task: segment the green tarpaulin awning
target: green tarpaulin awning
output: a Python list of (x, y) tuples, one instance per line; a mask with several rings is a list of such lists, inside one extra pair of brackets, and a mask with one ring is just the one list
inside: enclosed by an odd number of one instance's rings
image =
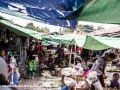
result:
[[(120, 7), (120, 0), (85, 0), (84, 7), (84, 8), (82, 6), (82, 8), (80, 8), (64, 18), (67, 19), (71, 19), (83, 21), (95, 22), (100, 23), (115, 24), (120, 24), (120, 11), (119, 13)], [(83, 9), (81, 13), (81, 10), (83, 8)]]
[[(111, 48), (111, 47), (120, 49), (120, 44), (119, 46), (120, 42), (120, 38), (114, 38), (104, 37), (94, 36), (90, 36), (86, 35), (88, 36), (74, 35), (75, 36), (71, 35), (60, 35), (56, 36), (51, 36), (51, 40), (53, 40), (60, 43), (69, 45), (75, 45), (76, 44), (78, 46), (91, 50), (102, 50), (106, 49)], [(63, 42), (64, 40), (64, 43)]]
[[(86, 40), (83, 46), (81, 47), (91, 50), (102, 50), (110, 48), (111, 47), (107, 44), (105, 44), (101, 42), (97, 39), (92, 36), (88, 36), (87, 35)], [(79, 41), (78, 42), (79, 44)]]
[(45, 46), (49, 46), (50, 44), (45, 41), (42, 41), (42, 45)]
[(12, 32), (13, 32), (19, 35), (29, 37), (33, 37), (39, 39), (41, 39), (41, 34), (38, 32), (28, 29), (25, 28), (11, 23), (11, 22), (8, 21), (3, 19), (0, 19), (0, 24), (2, 25)]

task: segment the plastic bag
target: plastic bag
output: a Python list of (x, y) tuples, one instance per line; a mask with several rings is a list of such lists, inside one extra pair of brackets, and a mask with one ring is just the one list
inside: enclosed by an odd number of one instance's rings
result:
[(45, 72), (41, 74), (45, 77), (52, 77), (50, 73), (49, 72)]
[(95, 79), (91, 79), (87, 78), (86, 80), (90, 86), (92, 83), (93, 87), (94, 85), (96, 89), (99, 90), (103, 90), (102, 86), (99, 80), (94, 78)]
[(61, 87), (61, 90), (68, 90), (66, 86), (62, 86), (64, 87)]
[(74, 79), (68, 77), (64, 77), (64, 82), (67, 87), (71, 87), (75, 86), (76, 82)]
[(80, 63), (78, 63), (75, 67), (74, 65), (74, 70), (75, 70), (77, 75), (81, 75), (83, 73), (81, 73), (83, 70), (83, 68), (82, 68)]
[(72, 75), (72, 68), (64, 68), (61, 70), (61, 74), (65, 76), (69, 76)]
[(97, 90), (103, 90), (102, 86), (99, 80), (93, 84)]
[(104, 79), (104, 82), (106, 86), (110, 86), (111, 83), (109, 79), (107, 78), (108, 79)]
[(97, 90), (103, 90), (102, 86), (97, 76), (97, 72), (95, 71), (93, 71), (89, 73), (87, 79), (86, 80), (91, 86), (91, 84), (94, 85)]

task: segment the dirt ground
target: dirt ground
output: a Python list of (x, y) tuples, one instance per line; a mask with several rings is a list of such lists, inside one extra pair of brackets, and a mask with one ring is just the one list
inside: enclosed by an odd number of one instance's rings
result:
[[(40, 80), (44, 77), (42, 75), (41, 77), (41, 72), (38, 68), (36, 71), (35, 78), (34, 80), (30, 79), (29, 80), (27, 75), (26, 75), (21, 79), (18, 85), (33, 85), (33, 86), (37, 85), (40, 87), (18, 87), (19, 90), (57, 90), (52, 88), (46, 89), (48, 88), (44, 88), (41, 86), (42, 80)], [(106, 74), (111, 81), (112, 77), (115, 72), (106, 72)], [(56, 78), (58, 77), (53, 77)], [(119, 82), (120, 84), (120, 79)], [(119, 73), (119, 72), (118, 71), (118, 73)], [(60, 88), (60, 90), (61, 90), (61, 89)]]

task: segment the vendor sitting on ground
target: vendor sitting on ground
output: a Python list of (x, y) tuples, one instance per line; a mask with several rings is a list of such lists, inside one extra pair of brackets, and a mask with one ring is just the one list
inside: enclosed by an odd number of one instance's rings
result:
[(69, 55), (66, 55), (65, 58), (65, 60), (69, 61)]
[(62, 59), (62, 57), (60, 60), (61, 62), (59, 66), (59, 67), (63, 68), (68, 67), (68, 61), (66, 59)]
[(48, 63), (48, 67), (51, 69), (55, 68), (54, 67), (54, 60), (51, 53), (50, 55), (49, 53)]
[(116, 72), (113, 76), (113, 80), (111, 80), (111, 85), (109, 86), (115, 90), (119, 90), (120, 88), (119, 82), (118, 81), (120, 77), (120, 75), (117, 73)]

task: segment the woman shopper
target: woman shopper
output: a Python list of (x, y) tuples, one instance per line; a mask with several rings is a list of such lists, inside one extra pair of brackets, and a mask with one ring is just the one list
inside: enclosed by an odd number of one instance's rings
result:
[(34, 44), (30, 45), (30, 48), (27, 53), (27, 59), (29, 71), (28, 70), (29, 79), (34, 79), (35, 72), (36, 68), (36, 61), (35, 57), (37, 57), (38, 56), (36, 51), (35, 48)]
[(37, 52), (38, 56), (39, 66), (40, 67), (42, 59), (43, 60), (44, 60), (44, 56), (42, 44), (40, 41), (39, 44), (37, 46)]
[(104, 72), (105, 70), (105, 69), (107, 62), (110, 62), (115, 59), (115, 55), (112, 53), (106, 53), (105, 56), (100, 57), (96, 60), (91, 69), (91, 71), (96, 71), (98, 73), (98, 77), (103, 88), (104, 86), (105, 88), (104, 79), (108, 78), (107, 77)]

